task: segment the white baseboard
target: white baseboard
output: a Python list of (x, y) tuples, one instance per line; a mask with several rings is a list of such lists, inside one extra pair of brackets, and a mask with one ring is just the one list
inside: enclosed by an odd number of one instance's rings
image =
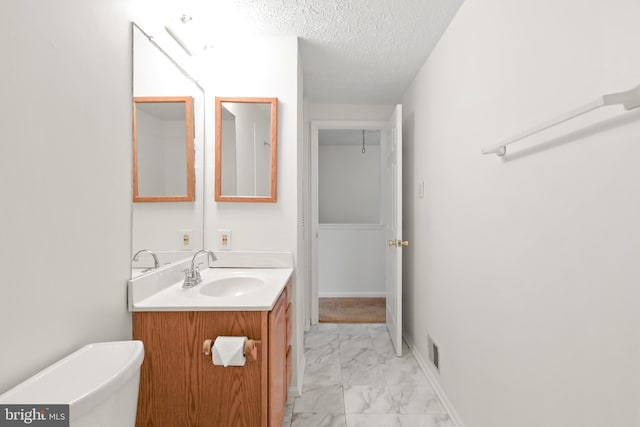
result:
[(435, 367), (419, 352), (418, 352), (413, 343), (407, 336), (403, 334), (403, 337), (411, 349), (420, 367), (440, 400), (442, 404), (449, 414), (455, 427), (465, 427), (463, 422), (452, 403), (448, 398), (443, 389), (439, 381), (439, 375)]
[(303, 357), (299, 361), (299, 365), (297, 371), (297, 384), (291, 384), (288, 389), (288, 398), (295, 398), (301, 396), (305, 369), (306, 369), (306, 358), (303, 354)]
[(374, 297), (378, 298), (382, 297), (386, 297), (386, 292), (322, 292), (317, 295), (321, 298), (365, 298), (370, 297), (368, 298)]

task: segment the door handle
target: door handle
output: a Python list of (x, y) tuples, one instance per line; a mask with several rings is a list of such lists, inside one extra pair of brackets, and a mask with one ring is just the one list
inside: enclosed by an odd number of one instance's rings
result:
[(389, 246), (392, 247), (405, 247), (409, 245), (409, 242), (406, 240), (390, 240), (389, 242)]

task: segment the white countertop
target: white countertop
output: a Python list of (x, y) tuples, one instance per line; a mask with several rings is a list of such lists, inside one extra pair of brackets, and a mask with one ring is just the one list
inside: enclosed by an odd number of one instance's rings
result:
[[(183, 281), (181, 280), (139, 301), (134, 301), (132, 305), (132, 311), (136, 312), (143, 311), (270, 311), (276, 303), (279, 296), (286, 285), (293, 272), (293, 268), (211, 268), (201, 271), (202, 283), (187, 289), (182, 288)], [(214, 280), (228, 277), (255, 277), (264, 281), (264, 286), (243, 295), (235, 296), (225, 296), (215, 297), (202, 294), (201, 292), (208, 283)]]

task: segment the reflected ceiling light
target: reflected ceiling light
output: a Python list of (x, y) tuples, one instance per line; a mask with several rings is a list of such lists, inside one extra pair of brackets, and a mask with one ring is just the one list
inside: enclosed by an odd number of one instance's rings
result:
[(208, 46), (204, 44), (199, 44), (194, 36), (193, 31), (187, 25), (192, 21), (192, 17), (183, 14), (181, 18), (165, 26), (166, 30), (171, 36), (182, 48), (185, 52), (191, 56), (195, 56), (199, 53), (205, 50)]

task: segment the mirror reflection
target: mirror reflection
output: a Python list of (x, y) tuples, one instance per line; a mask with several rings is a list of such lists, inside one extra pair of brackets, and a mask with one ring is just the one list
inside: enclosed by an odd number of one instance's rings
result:
[[(204, 157), (205, 135), (205, 99), (204, 90), (192, 76), (180, 65), (180, 61), (170, 55), (171, 51), (159, 36), (153, 38), (134, 22), (133, 27), (133, 87), (132, 100), (149, 99), (162, 99), (161, 103), (137, 103), (132, 107), (134, 114), (169, 115), (165, 109), (172, 107), (184, 112), (184, 122), (181, 133), (182, 149), (179, 153), (170, 154), (165, 160), (179, 158), (179, 163), (184, 164), (189, 153), (193, 154), (194, 178), (184, 178), (185, 169), (173, 173), (181, 176), (179, 188), (184, 188), (190, 183), (194, 183), (193, 201), (177, 203), (173, 200), (163, 200), (152, 203), (132, 203), (132, 243), (131, 248), (132, 268), (131, 277), (154, 270), (156, 265), (163, 265), (190, 258), (193, 252), (204, 247)], [(179, 98), (179, 105), (160, 105)], [(186, 137), (187, 124), (191, 124), (192, 137)], [(153, 166), (164, 168), (162, 161)], [(187, 148), (187, 141), (192, 141), (193, 145)], [(143, 196), (149, 194), (142, 189)], [(188, 190), (179, 194), (189, 194)]]
[(216, 97), (216, 174), (215, 201), (268, 202), (276, 202), (277, 150), (277, 98), (226, 98)]
[(134, 102), (134, 202), (182, 201), (194, 201), (193, 119), (193, 101), (191, 97), (135, 97)]

